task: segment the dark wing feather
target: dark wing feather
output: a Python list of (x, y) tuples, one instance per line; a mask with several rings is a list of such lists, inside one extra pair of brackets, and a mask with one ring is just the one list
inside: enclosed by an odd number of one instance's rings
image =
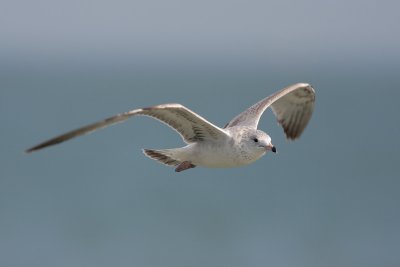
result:
[(313, 111), (315, 99), (315, 90), (308, 84), (302, 83), (298, 83), (285, 88), (263, 99), (246, 110), (233, 119), (226, 127), (241, 126), (249, 126), (247, 127), (257, 128), (260, 119), (264, 111), (270, 106), (277, 119), (278, 123), (282, 126), (288, 139), (295, 139), (299, 137), (307, 125), (311, 117)]

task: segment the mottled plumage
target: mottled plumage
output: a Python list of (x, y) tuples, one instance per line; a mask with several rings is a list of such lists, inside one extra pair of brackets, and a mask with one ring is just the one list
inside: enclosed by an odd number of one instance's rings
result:
[(310, 120), (313, 110), (315, 98), (315, 91), (310, 85), (303, 83), (298, 83), (283, 89), (272, 95), (261, 100), (237, 116), (223, 128), (216, 126), (187, 108), (179, 104), (164, 104), (151, 107), (132, 110), (80, 128), (61, 135), (39, 144), (26, 151), (31, 152), (66, 141), (75, 137), (86, 134), (101, 128), (124, 121), (133, 116), (139, 115), (150, 116), (168, 125), (180, 134), (187, 146), (179, 148), (157, 150), (144, 148), (143, 152), (149, 157), (167, 165), (177, 166), (175, 171), (182, 171), (196, 166), (213, 167), (234, 167), (248, 164), (258, 159), (269, 150), (276, 152), (276, 148), (272, 145), (270, 136), (256, 128), (264, 111), (270, 106), (277, 119), (278, 123), (282, 126), (288, 139), (295, 139), (300, 136)]

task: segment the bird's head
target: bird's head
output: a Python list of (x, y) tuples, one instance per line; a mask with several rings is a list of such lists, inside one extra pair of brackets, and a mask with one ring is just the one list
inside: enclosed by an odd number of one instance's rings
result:
[(255, 153), (260, 153), (258, 154), (262, 155), (269, 151), (276, 153), (276, 147), (272, 144), (270, 136), (264, 132), (260, 130), (249, 130), (244, 136), (243, 140), (247, 148)]

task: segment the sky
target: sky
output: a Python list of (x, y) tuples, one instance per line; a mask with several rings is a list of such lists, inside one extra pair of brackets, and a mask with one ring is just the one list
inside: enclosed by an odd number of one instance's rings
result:
[(356, 61), (367, 61), (376, 60), (397, 61), (400, 39), (396, 29), (400, 19), (397, 13), (399, 6), (398, 1), (209, 1), (57, 1), (2, 1), (0, 15), (0, 29), (2, 41), (0, 45), (0, 52), (7, 60), (68, 62), (78, 59), (85, 59), (89, 61), (131, 61), (141, 59), (162, 60), (187, 59), (252, 60), (259, 63), (264, 61), (292, 63), (298, 61), (308, 65), (317, 61), (342, 62), (349, 57)]

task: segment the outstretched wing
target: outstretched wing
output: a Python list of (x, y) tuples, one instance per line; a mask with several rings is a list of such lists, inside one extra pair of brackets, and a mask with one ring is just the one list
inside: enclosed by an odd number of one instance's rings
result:
[(143, 115), (155, 118), (171, 127), (179, 133), (185, 142), (190, 143), (207, 140), (217, 140), (228, 135), (226, 131), (214, 125), (187, 108), (179, 104), (165, 104), (146, 108), (137, 109), (116, 115), (103, 120), (77, 129), (66, 133), (46, 141), (26, 150), (26, 152), (31, 152), (66, 141), (75, 137), (80, 136), (116, 123), (122, 122), (135, 115)]
[(253, 128), (257, 128), (260, 119), (264, 111), (270, 106), (277, 119), (278, 122), (283, 128), (287, 138), (291, 139), (295, 139), (299, 137), (307, 125), (311, 117), (313, 111), (315, 99), (315, 91), (309, 84), (303, 83), (298, 83), (285, 88), (263, 99), (246, 110), (233, 119), (225, 128), (236, 126), (248, 126)]

